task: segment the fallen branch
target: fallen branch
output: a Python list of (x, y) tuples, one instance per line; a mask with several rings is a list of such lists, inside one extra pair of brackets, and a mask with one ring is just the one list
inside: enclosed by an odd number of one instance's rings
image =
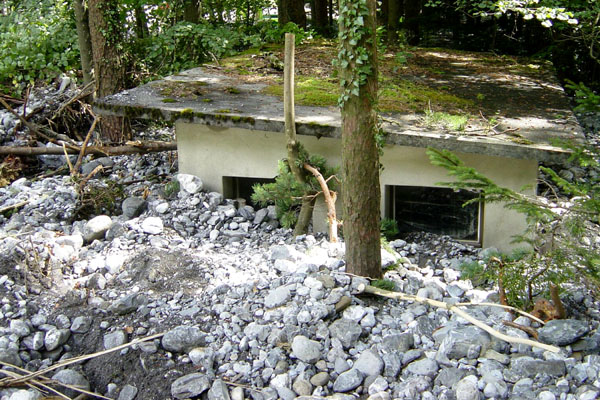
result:
[(334, 243), (338, 242), (338, 228), (335, 205), (336, 200), (337, 196), (336, 192), (329, 190), (327, 182), (319, 171), (308, 163), (304, 163), (303, 167), (314, 175), (318, 182), (321, 187), (324, 196), (328, 211), (327, 215), (328, 217), (329, 234), (329, 238), (330, 242)]
[(94, 119), (90, 128), (89, 129), (85, 139), (83, 143), (74, 167), (75, 172), (79, 171), (82, 162), (85, 155), (86, 149), (97, 124), (99, 120), (99, 117), (94, 116)]
[[(85, 155), (90, 154), (105, 156), (131, 154), (143, 154), (151, 152), (173, 151), (177, 149), (177, 142), (144, 142), (134, 145), (108, 146), (89, 146), (85, 148)], [(0, 155), (30, 156), (49, 155), (64, 155), (63, 147), (24, 147), (0, 146)], [(79, 154), (83, 148), (76, 146), (66, 145), (66, 152), (69, 154)]]
[(3, 213), (10, 210), (19, 208), (28, 204), (29, 202), (27, 199), (26, 201), (22, 201), (18, 203), (0, 208), (0, 213)]
[[(54, 119), (58, 115), (68, 106), (74, 102), (89, 96), (93, 93), (95, 82), (94, 80), (86, 85), (75, 95), (70, 98), (61, 105), (54, 113), (50, 119)], [(93, 89), (90, 91), (88, 90)]]
[[(44, 139), (52, 143), (57, 143), (57, 140), (41, 132), (35, 125), (30, 122), (24, 117), (15, 111), (4, 99), (0, 98), (0, 102), (9, 112), (17, 117), (21, 122), (24, 125), (28, 128), (31, 133)], [(70, 147), (68, 148), (74, 147), (70, 144), (66, 146)]]
[(407, 301), (415, 301), (443, 309), (456, 314), (464, 319), (495, 337), (510, 343), (523, 344), (539, 348), (556, 353), (560, 351), (558, 347), (527, 339), (509, 336), (498, 331), (478, 320), (456, 306), (444, 302), (398, 292), (393, 292), (362, 284), (358, 288), (358, 293), (367, 293), (393, 299)]
[[(0, 380), (0, 387), (8, 386), (9, 385), (13, 386), (17, 384), (22, 384), (32, 379), (46, 374), (54, 370), (85, 361), (107, 354), (127, 348), (137, 344), (158, 338), (164, 336), (165, 332), (164, 332), (142, 338), (135, 339), (128, 343), (105, 350), (98, 352), (82, 356), (67, 359), (37, 372), (28, 372), (28, 374), (21, 377), (12, 379), (4, 378)], [(0, 364), (7, 365), (7, 364), (0, 361)]]
[(525, 332), (535, 339), (538, 340), (538, 333), (534, 328), (527, 326), (522, 325), (511, 321), (504, 320), (502, 323), (507, 326), (515, 328), (521, 330)]

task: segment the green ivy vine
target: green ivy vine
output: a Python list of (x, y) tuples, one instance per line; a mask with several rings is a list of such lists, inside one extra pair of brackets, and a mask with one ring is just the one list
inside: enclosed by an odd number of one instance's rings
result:
[(342, 74), (340, 79), (341, 93), (338, 100), (338, 104), (341, 108), (347, 102), (350, 96), (359, 96), (360, 87), (366, 84), (367, 79), (372, 73), (373, 69), (369, 62), (369, 56), (368, 49), (362, 45), (366, 39), (370, 38), (371, 33), (370, 29), (365, 23), (369, 16), (369, 11), (366, 0), (351, 1), (347, 0), (342, 2), (338, 21), (340, 26), (339, 35), (340, 44), (337, 59), (334, 60), (334, 66), (347, 72)]

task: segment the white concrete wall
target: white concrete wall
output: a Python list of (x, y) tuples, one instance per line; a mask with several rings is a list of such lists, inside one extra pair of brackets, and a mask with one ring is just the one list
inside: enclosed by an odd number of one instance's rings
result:
[[(286, 157), (285, 135), (281, 133), (225, 128), (217, 128), (203, 125), (177, 122), (176, 129), (178, 147), (179, 167), (180, 172), (197, 175), (202, 179), (207, 190), (223, 192), (223, 176), (229, 176), (263, 178), (273, 178), (277, 173), (277, 161)], [(384, 213), (384, 193), (385, 185), (402, 185), (435, 187), (437, 182), (451, 180), (444, 169), (431, 165), (425, 153), (425, 149), (399, 146), (386, 146), (381, 161), (384, 166), (381, 176), (382, 204), (382, 213)], [(537, 176), (537, 162), (533, 161), (462, 153), (456, 154), (468, 165), (474, 167), (500, 185), (519, 191), (524, 185), (531, 185), (527, 192), (534, 193)], [(486, 204), (484, 208), (483, 225), (483, 247), (494, 246), (506, 252), (515, 246), (510, 243), (512, 234), (522, 233), (526, 225), (524, 218), (515, 212), (507, 210), (498, 204)], [(327, 158), (332, 165), (341, 165), (341, 144), (338, 139), (298, 136), (299, 141), (312, 153), (317, 153)], [(316, 229), (326, 230), (324, 222), (326, 218), (325, 208), (321, 206), (316, 209), (314, 225)]]

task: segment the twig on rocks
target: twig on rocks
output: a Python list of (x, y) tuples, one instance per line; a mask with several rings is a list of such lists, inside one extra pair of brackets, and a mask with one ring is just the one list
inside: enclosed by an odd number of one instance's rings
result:
[(29, 200), (25, 200), (18, 203), (0, 208), (0, 213), (3, 213), (7, 211), (19, 208), (28, 204), (29, 202)]
[(90, 128), (89, 129), (85, 139), (81, 147), (81, 149), (74, 167), (75, 172), (79, 171), (82, 162), (86, 152), (86, 149), (97, 124), (100, 118), (94, 115), (94, 119)]
[(503, 308), (512, 311), (516, 312), (533, 320), (543, 325), (545, 322), (539, 318), (531, 314), (517, 308), (511, 306), (493, 303), (481, 302), (483, 303), (458, 303), (454, 306), (487, 306)]
[(362, 284), (358, 288), (358, 293), (367, 293), (398, 300), (409, 301), (415, 301), (444, 309), (456, 314), (464, 319), (495, 337), (510, 343), (523, 344), (539, 348), (556, 353), (560, 351), (558, 347), (527, 339), (514, 337), (504, 334), (498, 331), (478, 320), (456, 306), (444, 302), (418, 296), (405, 294), (400, 292), (393, 292)]
[(142, 338), (135, 339), (128, 343), (105, 350), (87, 355), (75, 357), (64, 360), (45, 369), (29, 373), (17, 379), (4, 379), (0, 380), (0, 387), (6, 382), (11, 385), (25, 382), (54, 370), (85, 361), (107, 354), (127, 348), (137, 344), (158, 338), (164, 336), (165, 332), (164, 332)]
[(90, 95), (93, 91), (88, 93), (87, 91), (91, 88), (95, 88), (95, 81), (92, 81), (85, 86), (75, 95), (70, 98), (62, 104), (52, 116), (50, 119), (53, 119), (58, 115), (68, 106), (74, 102), (86, 97)]
[(538, 340), (538, 333), (534, 328), (519, 324), (512, 321), (503, 320), (502, 323), (507, 326), (515, 328), (521, 330), (525, 332), (537, 340)]

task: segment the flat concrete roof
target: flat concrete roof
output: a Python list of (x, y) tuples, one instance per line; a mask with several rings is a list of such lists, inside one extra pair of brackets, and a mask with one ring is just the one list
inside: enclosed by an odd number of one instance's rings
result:
[[(583, 141), (584, 136), (571, 110), (568, 99), (547, 65), (518, 64), (504, 58), (481, 53), (460, 53), (444, 50), (419, 49), (408, 64), (392, 71), (395, 79), (408, 79), (420, 85), (464, 98), (465, 114), (470, 116), (461, 131), (453, 131), (448, 127), (429, 123), (424, 113), (409, 110), (398, 112), (382, 112), (382, 127), (390, 144), (418, 147), (433, 147), (463, 152), (542, 161), (563, 161), (567, 154), (553, 143), (555, 139)], [(178, 120), (223, 128), (234, 127), (260, 131), (284, 132), (283, 102), (279, 96), (268, 94), (268, 87), (281, 83), (282, 73), (274, 69), (263, 68), (258, 72), (247, 66), (242, 72), (237, 65), (231, 68), (225, 62), (220, 65), (209, 65), (193, 69), (97, 100), (94, 108), (101, 114), (125, 115), (134, 118), (161, 119), (174, 122)], [(297, 134), (337, 138), (341, 137), (341, 119), (339, 109), (333, 105), (318, 106), (296, 105)], [(488, 64), (482, 65), (476, 57), (486, 57)], [(333, 80), (316, 74), (316, 79)], [(253, 55), (251, 59), (261, 59), (261, 55)]]

